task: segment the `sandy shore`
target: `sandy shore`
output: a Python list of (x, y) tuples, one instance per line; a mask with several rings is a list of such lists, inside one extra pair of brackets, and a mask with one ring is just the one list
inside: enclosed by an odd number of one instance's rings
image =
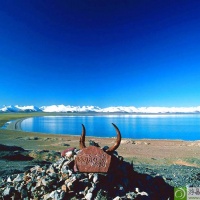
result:
[(18, 120), (14, 120), (9, 123), (8, 124), (6, 128), (8, 130), (13, 130), (22, 131), (21, 126), (21, 124), (24, 119), (16, 119)]
[[(174, 165), (172, 164), (200, 167), (200, 141), (193, 141), (171, 140), (148, 140), (122, 139), (120, 147), (118, 149), (118, 154), (129, 160), (131, 160), (135, 163), (138, 164), (142, 163), (154, 165)], [(64, 135), (52, 134), (46, 134), (29, 132), (25, 132), (21, 131), (20, 125), (24, 118), (22, 119), (14, 120), (8, 125), (6, 130), (0, 130), (1, 144), (10, 145), (14, 145), (22, 147), (26, 149), (30, 149), (35, 150), (39, 149), (42, 150), (52, 150), (61, 151), (69, 147), (75, 147), (79, 148), (79, 136)], [(89, 146), (89, 140), (92, 140), (98, 143), (101, 147), (106, 146), (112, 146), (116, 140), (112, 138), (104, 138), (86, 137), (86, 145)], [(81, 129), (80, 132), (81, 135)]]

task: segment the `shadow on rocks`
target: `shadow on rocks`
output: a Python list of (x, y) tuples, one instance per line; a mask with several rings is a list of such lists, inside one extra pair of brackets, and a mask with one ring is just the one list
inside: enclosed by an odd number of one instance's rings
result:
[(135, 172), (132, 164), (128, 162), (124, 161), (115, 160), (112, 164), (112, 165), (107, 175), (108, 176), (101, 176), (103, 177), (101, 181), (99, 181), (99, 186), (97, 183), (96, 191), (99, 191), (101, 189), (108, 191), (108, 196), (114, 198), (116, 198), (116, 196), (121, 197), (118, 199), (137, 199), (148, 200), (157, 199), (162, 200), (173, 199), (174, 193), (174, 188), (166, 183), (162, 177), (161, 176), (153, 177), (147, 174), (141, 174), (137, 172)]

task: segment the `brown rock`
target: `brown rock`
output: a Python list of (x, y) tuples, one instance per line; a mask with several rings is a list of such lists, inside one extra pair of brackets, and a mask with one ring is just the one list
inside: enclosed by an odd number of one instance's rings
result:
[(67, 192), (67, 190), (68, 190), (66, 185), (62, 185), (61, 190), (65, 192)]
[(100, 172), (104, 173), (108, 172), (111, 160), (111, 156), (106, 153), (101, 149), (97, 147), (93, 146), (89, 146), (89, 147), (82, 149), (78, 154), (75, 160), (76, 168), (77, 166), (78, 171), (83, 172), (94, 172), (96, 173)]

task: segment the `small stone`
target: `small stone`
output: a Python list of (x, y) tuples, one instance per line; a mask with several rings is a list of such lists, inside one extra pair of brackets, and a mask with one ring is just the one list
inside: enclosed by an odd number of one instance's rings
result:
[(63, 146), (71, 146), (68, 144), (64, 143)]
[(114, 156), (118, 157), (118, 153), (119, 152), (115, 151), (113, 153)]
[(29, 183), (31, 181), (31, 177), (26, 175), (26, 176), (23, 177), (24, 181), (27, 183)]
[(55, 173), (55, 170), (53, 166), (52, 165), (47, 169), (46, 173)]
[(68, 174), (68, 167), (64, 166), (63, 166), (61, 170), (61, 173), (64, 174)]
[(96, 183), (98, 180), (98, 174), (95, 173), (93, 178), (93, 182)]
[(69, 177), (70, 176), (72, 175), (72, 171), (70, 170), (68, 170)]
[(23, 174), (18, 174), (17, 177), (12, 181), (14, 182), (18, 182), (23, 181)]
[(67, 186), (66, 185), (62, 185), (61, 190), (67, 192)]
[(138, 194), (139, 191), (139, 188), (135, 188), (135, 190)]
[(32, 186), (32, 183), (30, 181), (26, 186), (29, 191)]
[(86, 200), (91, 200), (93, 195), (91, 192), (88, 192), (85, 197)]
[(129, 199), (135, 199), (137, 195), (133, 192), (130, 192), (126, 194), (126, 197)]
[[(42, 197), (44, 197), (44, 200), (48, 200), (50, 198), (50, 194), (48, 194), (50, 193), (46, 194)], [(34, 200), (35, 200), (35, 199), (34, 198)]]
[(12, 182), (10, 175), (7, 179), (7, 182)]
[(147, 193), (143, 191), (144, 192), (139, 192), (138, 194), (142, 196), (148, 196), (148, 194)]
[(88, 176), (89, 179), (91, 179), (93, 175), (93, 173), (89, 173)]
[(70, 190), (72, 190), (72, 186), (73, 186), (72, 182), (68, 182), (67, 184), (67, 188)]
[(101, 149), (104, 151), (108, 150), (110, 148), (107, 146), (105, 146)]
[(114, 200), (120, 200), (122, 199), (118, 196), (113, 199)]
[(61, 152), (61, 156), (64, 157), (65, 156), (67, 152), (71, 151), (71, 152), (75, 150), (75, 148), (67, 148), (67, 149)]
[(6, 187), (6, 189), (4, 190), (2, 195), (5, 196), (9, 196), (11, 193), (11, 188), (10, 187)]
[(62, 180), (65, 180), (69, 178), (69, 175), (64, 173), (62, 173), (61, 176), (62, 176)]
[(58, 197), (58, 192), (57, 191), (53, 191), (49, 194), (49, 198), (53, 198), (51, 199), (57, 200), (59, 196)]
[(42, 181), (41, 180), (37, 180), (39, 181), (36, 183), (36, 188), (40, 187), (42, 185)]
[(38, 171), (41, 169), (39, 165), (37, 165), (35, 166), (29, 170), (31, 171), (29, 172)]
[(70, 151), (66, 153), (65, 152), (65, 157), (70, 158), (72, 157), (73, 153), (74, 152)]
[(88, 190), (89, 193), (93, 193), (94, 189), (95, 191), (96, 185), (92, 184), (94, 185)]
[(108, 198), (107, 199), (107, 194), (104, 190), (100, 189), (97, 193), (97, 197), (96, 195), (95, 200), (107, 200)]
[(41, 180), (42, 184), (42, 185), (46, 186), (47, 184), (46, 180), (44, 178)]
[(24, 184), (25, 183), (21, 182), (22, 183), (18, 182), (15, 187), (15, 189), (19, 192), (20, 192), (24, 185)]
[(89, 189), (88, 185), (86, 188), (85, 186), (84, 194), (86, 195)]
[(82, 179), (78, 182), (82, 182), (87, 183), (89, 182), (89, 179), (87, 178), (83, 178), (85, 179)]

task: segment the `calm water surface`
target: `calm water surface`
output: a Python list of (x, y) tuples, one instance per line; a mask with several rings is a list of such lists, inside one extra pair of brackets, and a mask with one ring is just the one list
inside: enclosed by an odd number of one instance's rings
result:
[(150, 139), (172, 139), (195, 140), (200, 140), (200, 114), (192, 114), (188, 115), (183, 115), (118, 115), (96, 116), (57, 116), (35, 117), (26, 119), (22, 122), (21, 126), (22, 130), (26, 131), (59, 134), (80, 135), (82, 130), (81, 124), (84, 124), (86, 128), (86, 136), (109, 137), (115, 137), (116, 133), (114, 128), (110, 123), (115, 123), (120, 130), (123, 138), (128, 138), (141, 139), (145, 138)]

